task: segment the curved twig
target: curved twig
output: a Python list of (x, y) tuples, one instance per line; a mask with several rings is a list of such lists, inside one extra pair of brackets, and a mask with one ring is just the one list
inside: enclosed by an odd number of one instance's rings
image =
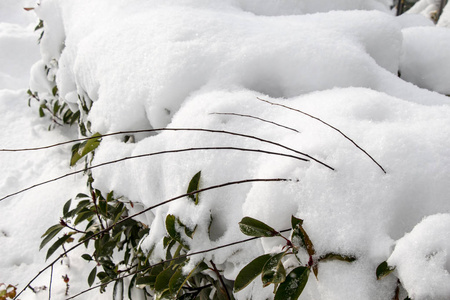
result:
[[(261, 142), (271, 144), (285, 149), (304, 156), (332, 170), (336, 170), (334, 168), (319, 160), (307, 154), (278, 143), (265, 139), (250, 135), (233, 132), (229, 131), (219, 130), (200, 128), (159, 128), (157, 129), (149, 129), (130, 131), (123, 131), (117, 132), (101, 135), (95, 136), (95, 138), (99, 138), (117, 135), (126, 134), (131, 134), (148, 132), (167, 131), (190, 131), (203, 132), (224, 134), (243, 137), (260, 141)], [(29, 151), (33, 151), (47, 149), (67, 144), (89, 140), (94, 137), (86, 137), (88, 138), (81, 138), (54, 144), (45, 146), (32, 148), (10, 149), (0, 149), (0, 152), (12, 152)]]
[(357, 144), (350, 138), (342, 132), (342, 131), (326, 122), (314, 116), (304, 112), (298, 109), (293, 108), (282, 104), (276, 103), (257, 97), (257, 99), (263, 102), (265, 102), (269, 104), (282, 107), (291, 110), (298, 112), (316, 120), (322, 123), (338, 132), (353, 144), (360, 150), (368, 156), (385, 174), (387, 173), (383, 167), (368, 153)]
[(282, 153), (269, 151), (258, 149), (252, 149), (233, 147), (196, 147), (192, 148), (187, 148), (155, 152), (138, 155), (130, 156), (111, 161), (106, 162), (84, 168), (84, 169), (75, 171), (41, 182), (28, 187), (0, 198), (0, 202), (6, 199), (24, 192), (46, 184), (68, 177), (77, 174), (81, 173), (104, 166), (132, 159), (147, 157), (164, 154), (186, 152), (195, 151), (218, 150), (233, 150), (247, 152), (253, 152), (272, 155), (281, 156), (296, 159), (302, 161), (309, 161), (309, 160), (296, 156)]
[(251, 115), (235, 113), (222, 113), (214, 112), (209, 114), (224, 115), (230, 115), (235, 116), (246, 117), (258, 120), (280, 127), (293, 131), (297, 133), (301, 133), (299, 131), (295, 129), (278, 123), (271, 121), (258, 117)]

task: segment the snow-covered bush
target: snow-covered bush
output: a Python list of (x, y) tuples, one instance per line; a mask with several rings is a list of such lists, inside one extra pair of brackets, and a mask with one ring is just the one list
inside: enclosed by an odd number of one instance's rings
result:
[[(304, 228), (314, 239), (315, 254), (318, 258), (333, 252), (357, 258), (352, 264), (334, 260), (322, 265), (319, 281), (310, 280), (302, 294), (303, 299), (390, 299), (396, 294), (397, 280), (393, 275), (377, 281), (375, 269), (384, 261), (398, 267), (396, 275), (411, 298), (450, 297), (449, 289), (440, 285), (415, 285), (416, 276), (403, 267), (409, 263), (396, 258), (407, 238), (401, 238), (427, 216), (449, 211), (450, 154), (449, 101), (450, 86), (448, 29), (434, 27), (432, 22), (419, 15), (394, 17), (388, 1), (256, 1), (246, 0), (196, 1), (42, 0), (35, 10), (45, 27), (41, 45), (42, 60), (32, 69), (32, 91), (52, 94), (42, 67), (50, 65), (59, 98), (81, 114), (80, 122), (87, 127), (86, 134), (144, 130), (133, 134), (134, 143), (123, 141), (125, 133), (104, 137), (89, 160), (92, 188), (104, 194), (113, 191), (123, 202), (129, 216), (144, 211), (134, 219), (150, 228), (138, 243), (150, 266), (166, 260), (168, 255), (198, 253), (185, 262), (184, 271), (188, 272), (209, 261), (210, 277), (227, 281), (222, 287), (235, 280), (242, 268), (258, 256), (280, 252), (284, 245), (283, 240), (257, 239), (227, 247), (220, 247), (244, 239), (237, 223), (248, 215), (269, 224), (278, 231), (291, 227), (291, 216), (305, 220)], [(220, 186), (232, 182), (243, 183), (202, 192), (200, 201), (194, 202), (186, 193), (186, 184), (201, 169), (200, 187)], [(273, 293), (256, 280), (234, 296), (238, 299), (263, 299), (273, 297)], [(428, 272), (429, 281), (441, 282), (449, 271), (444, 268), (439, 272)], [(143, 279), (140, 283), (164, 295), (168, 289), (158, 289)], [(92, 150), (78, 147), (73, 153), (82, 156)], [(436, 259), (442, 262), (446, 254), (437, 249)], [(176, 201), (164, 202), (179, 195), (186, 195)], [(180, 250), (168, 248), (172, 241)], [(417, 241), (425, 248), (428, 240)]]

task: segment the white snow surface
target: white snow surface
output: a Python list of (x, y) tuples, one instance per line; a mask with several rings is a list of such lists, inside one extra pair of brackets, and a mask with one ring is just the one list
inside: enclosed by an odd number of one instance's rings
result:
[(445, 238), (450, 230), (450, 214), (436, 214), (426, 218), (413, 228), (413, 230), (397, 241), (395, 249), (388, 261), (389, 264), (395, 265), (405, 287), (410, 293), (411, 299), (447, 299), (450, 292), (450, 286), (448, 283), (450, 279), (450, 244), (449, 240)]
[[(112, 190), (136, 204), (134, 208), (146, 208), (184, 193), (192, 176), (202, 170), (201, 187), (254, 178), (286, 178), (287, 182), (244, 183), (201, 193), (198, 206), (185, 198), (163, 205), (140, 217), (152, 229), (141, 245), (146, 249), (156, 245), (152, 260), (163, 258), (162, 238), (165, 234), (164, 221), (167, 214), (175, 214), (185, 225), (198, 226), (190, 247), (193, 252), (245, 239), (237, 224), (245, 216), (255, 217), (279, 230), (289, 228), (291, 215), (304, 219), (304, 225), (319, 255), (335, 252), (358, 257), (354, 263), (328, 262), (320, 265), (318, 282), (312, 275), (300, 299), (393, 299), (398, 276), (411, 299), (449, 299), (449, 264), (447, 260), (450, 204), (450, 99), (443, 94), (450, 94), (450, 29), (435, 26), (421, 15), (392, 16), (390, 1), (300, 1), (204, 0), (151, 1), (135, 0), (42, 0), (34, 11), (44, 22), (44, 35), (40, 45), (41, 58), (31, 69), (30, 87), (40, 95), (51, 94), (51, 80), (55, 77), (61, 98), (75, 108), (79, 106), (79, 96), (92, 100), (92, 108), (87, 117), (92, 124), (92, 132), (109, 133), (117, 131), (157, 128), (203, 128), (250, 135), (274, 142), (307, 154), (313, 158), (307, 162), (292, 158), (253, 152), (214, 149), (157, 155), (134, 159), (94, 169), (95, 187), (107, 192)], [(36, 255), (40, 234), (57, 221), (63, 202), (83, 190), (83, 178), (67, 179), (56, 194), (52, 185), (1, 202), (1, 226), (15, 233), (0, 238), (12, 240), (7, 248), (1, 247), (3, 263), (0, 267), (0, 281), (23, 285), (43, 260), (43, 254)], [(123, 143), (121, 137), (105, 137), (95, 154), (94, 165), (134, 155), (197, 147), (236, 147), (299, 155), (290, 150), (254, 139), (222, 133), (191, 131), (162, 131), (157, 133), (136, 135), (136, 143)], [(3, 195), (67, 171), (70, 148), (35, 154), (25, 154), (28, 160), (18, 162), (19, 153), (0, 154), (6, 175), (1, 183)], [(10, 102), (20, 97), (25, 98), (24, 91), (0, 90), (1, 110), (28, 120), (3, 120), (2, 148), (53, 142), (74, 135), (69, 131), (44, 132), (44, 123), (24, 107)], [(233, 280), (241, 268), (258, 255), (282, 249), (283, 239), (257, 240), (191, 258), (212, 260), (223, 270), (226, 278)], [(63, 266), (74, 280), (72, 293), (83, 289), (88, 271), (74, 253), (72, 267)], [(272, 290), (256, 282), (234, 296), (238, 299), (263, 299), (272, 297)], [(291, 107), (315, 116), (337, 128), (368, 153), (386, 170), (386, 174), (363, 152), (341, 134), (317, 120), (287, 108), (268, 104), (258, 98)], [(385, 260), (397, 268), (395, 274), (376, 281), (375, 268)], [(14, 223), (19, 205), (35, 213), (21, 212), (28, 222)], [(299, 132), (247, 117), (219, 113), (250, 115), (293, 128)], [(46, 294), (28, 292), (20, 299), (46, 299)], [(110, 294), (91, 293), (83, 299), (110, 299)], [(30, 206), (35, 200), (48, 215), (44, 217)], [(27, 255), (17, 256), (17, 243), (27, 248)], [(61, 297), (65, 287), (60, 281), (54, 292)], [(18, 54), (14, 57), (24, 67), (31, 68)], [(20, 23), (13, 25), (32, 30), (33, 26)], [(52, 165), (45, 160), (48, 154), (56, 160)], [(213, 219), (210, 236), (207, 232), (211, 215)], [(44, 65), (52, 67), (48, 75)]]

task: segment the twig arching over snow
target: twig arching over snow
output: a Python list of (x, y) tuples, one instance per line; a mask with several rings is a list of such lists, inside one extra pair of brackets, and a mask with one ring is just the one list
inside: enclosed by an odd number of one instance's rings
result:
[(341, 131), (337, 128), (322, 120), (321, 119), (302, 111), (282, 104), (276, 103), (257, 97), (258, 100), (273, 105), (282, 107), (291, 110), (298, 112), (316, 120), (322, 123), (338, 132), (345, 138), (348, 140), (369, 157), (384, 173), (385, 174), (387, 173), (383, 167), (368, 153), (355, 142)]

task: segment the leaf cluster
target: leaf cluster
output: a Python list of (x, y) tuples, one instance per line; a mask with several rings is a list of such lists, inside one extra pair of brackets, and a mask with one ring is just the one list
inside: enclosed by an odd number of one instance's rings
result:
[(132, 219), (128, 219), (121, 223), (121, 226), (113, 226), (111, 231), (105, 231), (104, 229), (122, 220), (128, 216), (128, 210), (124, 203), (114, 196), (113, 191), (104, 196), (99, 190), (91, 189), (91, 195), (80, 193), (73, 199), (67, 201), (63, 208), (63, 216), (58, 224), (52, 226), (44, 233), (40, 248), (44, 247), (62, 231), (62, 236), (58, 237), (48, 249), (46, 257), (47, 259), (54, 254), (57, 249), (64, 248), (65, 244), (72, 242), (78, 236), (78, 242), (83, 242), (88, 252), (82, 255), (82, 259), (95, 264), (87, 279), (89, 286), (93, 285), (96, 280), (105, 284), (100, 291), (104, 291), (107, 283), (115, 280), (115, 293), (123, 290), (123, 281), (120, 277), (122, 273), (130, 272), (135, 266), (136, 262), (142, 253), (138, 246), (139, 242), (148, 232), (148, 228), (143, 224)]
[[(30, 90), (27, 91), (29, 98), (28, 104), (31, 105), (31, 100), (33, 99), (38, 102), (39, 106), (38, 110), (40, 118), (49, 117), (51, 123), (47, 130), (51, 130), (58, 126), (68, 125), (70, 126), (80, 121), (80, 111), (72, 111), (65, 102), (59, 99), (57, 86), (55, 85), (52, 90), (52, 96), (48, 99), (41, 99), (38, 92), (33, 92)], [(48, 67), (46, 71), (50, 70)]]
[[(234, 285), (234, 291), (239, 292), (250, 284), (256, 277), (260, 276), (264, 287), (274, 284), (274, 288), (275, 300), (291, 299), (293, 300), (298, 299), (306, 285), (312, 270), (316, 278), (318, 278), (318, 263), (333, 260), (339, 260), (349, 262), (356, 260), (356, 257), (334, 253), (328, 253), (321, 256), (317, 256), (314, 246), (303, 226), (303, 220), (297, 218), (292, 215), (291, 220), (292, 229), (290, 240), (280, 234), (281, 233), (270, 226), (256, 219), (249, 217), (244, 217), (239, 224), (241, 231), (247, 235), (257, 237), (280, 237), (284, 239), (286, 243), (281, 252), (261, 255), (253, 260), (242, 269), (237, 276)], [(299, 265), (292, 268), (288, 274), (283, 262), (287, 256), (294, 256)], [(298, 253), (301, 251), (306, 252), (309, 258), (308, 263), (302, 263)]]
[[(229, 300), (234, 299), (228, 291), (230, 288), (225, 282), (220, 273), (210, 261), (211, 266), (202, 260), (196, 263), (193, 267), (189, 267), (189, 263), (190, 259), (187, 255), (190, 248), (189, 243), (194, 237), (197, 227), (184, 224), (180, 218), (172, 214), (166, 215), (165, 225), (167, 234), (163, 239), (163, 246), (165, 250), (165, 261), (150, 267), (148, 260), (139, 265), (138, 269), (147, 270), (138, 274), (135, 283), (137, 287), (144, 288), (149, 288), (154, 294), (154, 300), (165, 299), (187, 300), (192, 299), (208, 300), (206, 299)], [(187, 190), (188, 198), (197, 206), (200, 200), (198, 192), (200, 184), (201, 172), (197, 172), (190, 181)]]

